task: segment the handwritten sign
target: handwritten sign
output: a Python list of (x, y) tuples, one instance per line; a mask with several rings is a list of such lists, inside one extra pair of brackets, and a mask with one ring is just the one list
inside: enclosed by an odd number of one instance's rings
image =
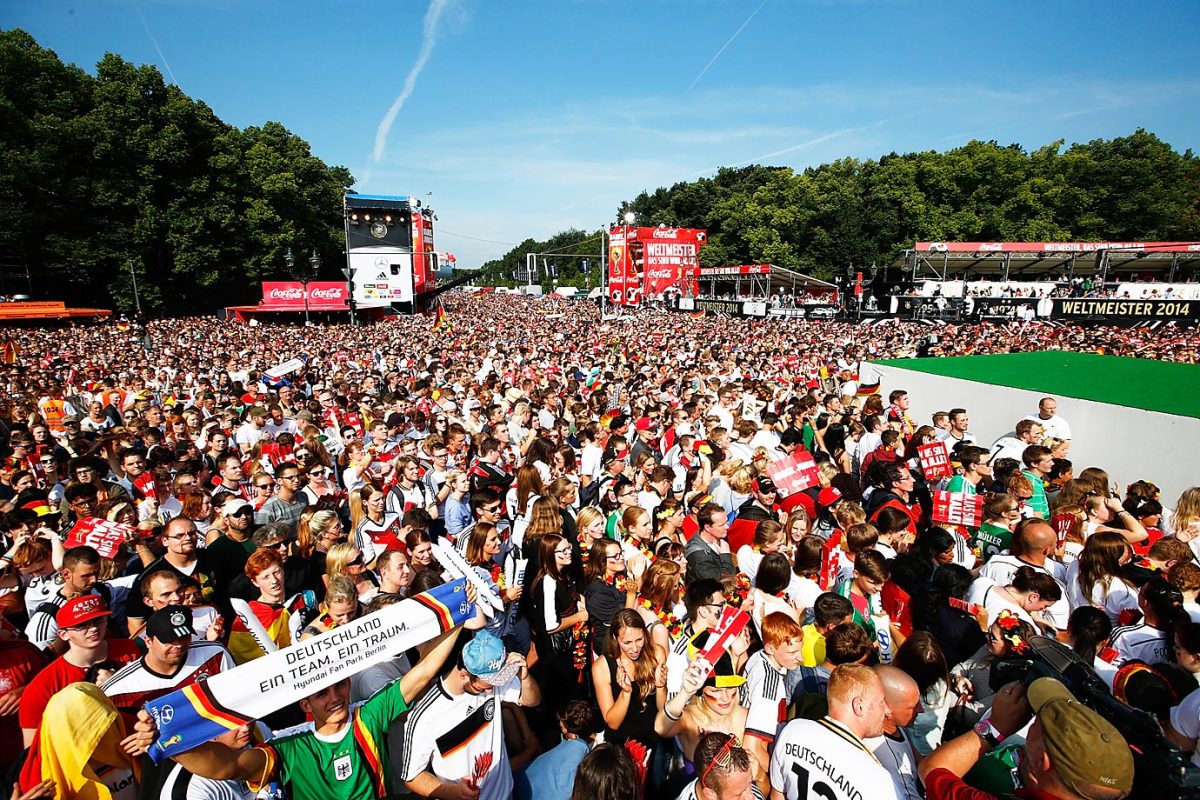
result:
[(927, 480), (951, 476), (953, 471), (950, 465), (949, 453), (945, 443), (939, 441), (917, 447), (919, 461), (922, 472)]
[(779, 491), (780, 497), (785, 497), (795, 494), (818, 484), (818, 469), (810, 452), (802, 448), (798, 448), (791, 457), (770, 463), (767, 468), (768, 473)]
[(93, 548), (104, 558), (115, 558), (120, 551), (120, 547), (127, 535), (135, 533), (136, 527), (129, 525), (110, 521), (96, 517), (88, 517), (76, 523), (70, 531), (64, 544), (67, 549), (85, 545)]
[(932, 516), (934, 522), (950, 525), (960, 525), (968, 527), (976, 527), (980, 524), (982, 517), (983, 498), (979, 495), (970, 495), (958, 492), (936, 491), (934, 495), (933, 511)]

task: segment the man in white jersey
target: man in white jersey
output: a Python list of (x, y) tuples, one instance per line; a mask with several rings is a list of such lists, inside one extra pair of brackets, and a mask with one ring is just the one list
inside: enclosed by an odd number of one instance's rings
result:
[(823, 800), (899, 800), (891, 775), (862, 740), (882, 735), (887, 707), (882, 680), (868, 667), (846, 663), (836, 668), (831, 675), (828, 687), (829, 714), (820, 720), (794, 719), (784, 727), (776, 740), (770, 764), (771, 800), (796, 800), (819, 797)]
[(146, 655), (115, 672), (101, 688), (119, 710), (134, 714), (148, 702), (175, 690), (233, 668), (234, 662), (228, 651), (218, 642), (192, 642), (195, 635), (190, 608), (178, 605), (169, 605), (153, 613), (149, 618), (145, 630)]
[(922, 710), (919, 687), (908, 674), (896, 667), (887, 665), (872, 667), (883, 683), (887, 708), (883, 732), (880, 736), (867, 738), (863, 741), (872, 751), (892, 777), (898, 796), (904, 800), (922, 800), (924, 795), (917, 774), (918, 755), (908, 735), (908, 730)]
[[(503, 642), (485, 630), (478, 633), (463, 649), (456, 667), (434, 684), (413, 706), (405, 723), (400, 772), (409, 791), (421, 797), (458, 797), (487, 800), (502, 800), (512, 794), (513, 776), (505, 746), (499, 708), (502, 702), (516, 703), (524, 707), (537, 706), (542, 694), (519, 653), (506, 653)], [(479, 764), (487, 762), (488, 768), (480, 774)]]
[(1036, 518), (1030, 518), (1019, 523), (1014, 533), (1010, 554), (999, 554), (991, 557), (982, 568), (968, 598), (972, 602), (992, 583), (1002, 586), (1009, 585), (1017, 570), (1024, 565), (1052, 576), (1062, 588), (1060, 599), (1041, 613), (1043, 617), (1058, 630), (1065, 630), (1070, 612), (1066, 589), (1066, 567), (1053, 558), (1057, 545), (1057, 535), (1052, 527), (1046, 521)]

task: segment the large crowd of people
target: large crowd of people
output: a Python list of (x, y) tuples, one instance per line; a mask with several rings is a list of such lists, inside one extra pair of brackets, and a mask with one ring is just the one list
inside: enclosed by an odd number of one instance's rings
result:
[[(1021, 323), (940, 326), (935, 344), (921, 324), (749, 321), (644, 310), (606, 320), (590, 302), (482, 293), (447, 295), (444, 324), (416, 316), (363, 326), (243, 324), (200, 318), (3, 331), (0, 408), (0, 767), (11, 798), (469, 798), (871, 799), (1022, 797), (1115, 800), (1159, 785), (1143, 764), (1147, 747), (1093, 700), (1096, 687), (1161, 724), (1163, 745), (1193, 758), (1200, 735), (1200, 487), (1161, 498), (1151, 474), (1119, 491), (1100, 464), (1072, 464), (1071, 442), (1105, 434), (1059, 417), (1054, 397), (1013, 413), (1011, 435), (978, 442), (955, 398), (920, 398), (946, 410), (913, 420), (905, 387), (863, 385), (859, 363), (875, 358), (1065, 349), (1196, 364), (1200, 335), (1189, 329), (1146, 330)], [(427, 593), (461, 576), (457, 551), (496, 609), (164, 761), (149, 760), (161, 732), (145, 704)], [(1081, 684), (1030, 665), (1075, 662), (1100, 684)], [(944, 471), (918, 448), (943, 443)], [(947, 518), (946, 501), (977, 514)]]

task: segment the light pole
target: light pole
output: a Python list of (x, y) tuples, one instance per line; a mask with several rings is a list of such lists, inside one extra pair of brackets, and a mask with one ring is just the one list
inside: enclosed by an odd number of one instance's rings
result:
[(290, 274), (302, 283), (306, 327), (310, 325), (309, 304), (307, 285), (314, 277), (320, 265), (320, 260), (314, 248), (308, 263), (311, 267), (311, 272), (303, 265), (298, 266), (290, 245), (286, 250), (284, 258)]
[[(308, 275), (310, 280), (314, 280), (319, 273), (319, 269), (321, 265), (321, 260), (314, 247), (309, 258), (309, 264), (311, 269)], [(305, 310), (305, 323), (307, 327), (309, 323), (309, 297), (307, 289), (307, 281), (303, 282), (304, 288)]]

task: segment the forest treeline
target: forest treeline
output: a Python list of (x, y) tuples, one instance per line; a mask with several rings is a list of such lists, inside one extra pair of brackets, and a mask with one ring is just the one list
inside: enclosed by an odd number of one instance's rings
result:
[[(259, 280), (288, 278), (284, 254), (290, 246), (303, 266), (314, 248), (323, 261), (322, 278), (337, 279), (343, 262), (342, 192), (354, 182), (349, 170), (314, 157), (309, 144), (276, 121), (240, 129), (219, 119), (208, 105), (167, 84), (155, 66), (137, 66), (109, 53), (89, 73), (60, 59), (22, 30), (0, 31), (0, 267), (8, 294), (26, 290), (12, 275), (30, 269), (35, 297), (131, 310), (135, 274), (143, 307), (158, 314), (205, 310), (259, 299)], [(1019, 146), (977, 141), (943, 152), (892, 153), (873, 161), (847, 158), (801, 171), (761, 165), (721, 169), (713, 176), (641, 193), (614, 211), (635, 211), (639, 224), (700, 227), (710, 232), (701, 260), (706, 265), (769, 262), (827, 278), (850, 267), (887, 263), (915, 240), (1200, 240), (1200, 163), (1190, 150), (1181, 153), (1141, 128), (1128, 136), (1071, 145), (1056, 141), (1029, 153)], [(559, 283), (595, 286), (599, 276), (600, 231), (566, 230), (545, 241), (528, 240), (485, 267), (510, 280), (529, 252), (555, 252)], [(593, 271), (585, 277), (581, 270), (586, 253)]]

